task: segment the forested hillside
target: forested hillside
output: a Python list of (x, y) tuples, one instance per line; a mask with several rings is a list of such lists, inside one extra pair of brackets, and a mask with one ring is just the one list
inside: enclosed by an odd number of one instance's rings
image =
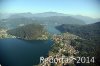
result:
[(62, 32), (69, 32), (73, 34), (77, 35), (83, 38), (89, 39), (97, 37), (98, 38), (100, 38), (99, 35), (100, 37), (100, 22), (97, 22), (97, 23), (85, 25), (75, 25), (65, 24), (58, 26), (56, 26), (56, 30), (57, 29)]
[(15, 29), (9, 30), (8, 29), (7, 33), (15, 36), (18, 38), (26, 39), (29, 40), (36, 39), (41, 36), (45, 33), (44, 30), (43, 26), (42, 26), (38, 24), (30, 24), (28, 25), (22, 26)]
[(100, 48), (100, 22), (97, 22), (97, 23), (85, 25), (82, 26), (78, 25), (72, 25), (64, 24), (56, 27), (56, 29), (57, 29), (63, 33), (64, 32), (68, 32), (79, 36), (83, 38), (84, 39), (77, 39), (72, 41), (71, 45), (74, 46), (75, 49), (80, 51), (79, 55), (77, 56), (86, 56), (93, 57), (94, 55), (95, 59), (95, 64), (81, 64), (84, 66), (92, 66), (90, 65), (95, 66), (99, 66), (100, 62), (99, 59), (100, 61), (100, 54), (99, 56), (100, 50), (99, 52)]

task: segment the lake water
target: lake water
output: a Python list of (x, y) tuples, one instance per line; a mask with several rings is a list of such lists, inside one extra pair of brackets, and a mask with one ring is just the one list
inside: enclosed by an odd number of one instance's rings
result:
[(53, 43), (53, 42), (49, 40), (47, 41), (36, 40), (30, 41), (18, 39), (0, 39), (0, 64), (3, 66), (32, 66), (34, 64), (38, 64), (40, 60), (40, 57), (43, 56), (47, 56), (49, 49), (50, 51), (51, 46)]
[(45, 29), (51, 34), (60, 34), (61, 32), (54, 27), (58, 25), (52, 24), (47, 24), (49, 25), (45, 26)]

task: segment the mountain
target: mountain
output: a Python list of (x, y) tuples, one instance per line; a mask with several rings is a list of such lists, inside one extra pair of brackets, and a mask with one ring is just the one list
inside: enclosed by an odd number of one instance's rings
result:
[(10, 15), (8, 19), (17, 18), (22, 18), (23, 17), (28, 18), (32, 18), (33, 16), (33, 14), (29, 12), (25, 13), (15, 13)]
[(35, 20), (30, 19), (32, 18), (21, 17), (19, 18), (14, 18), (2, 19), (0, 23), (2, 25), (0, 26), (8, 29), (18, 28), (17, 27), (29, 24), (38, 22)]
[(9, 16), (9, 18), (16, 18), (25, 17), (30, 18), (34, 18), (39, 17), (37, 18), (41, 17), (45, 17), (58, 16), (69, 16), (66, 14), (54, 12), (49, 12), (37, 13), (33, 14), (33, 13), (28, 12), (26, 13), (16, 13)]
[(53, 12), (46, 12), (44, 13), (33, 14), (31, 13), (23, 13), (13, 14), (9, 17), (5, 19), (1, 19), (0, 22), (1, 24), (5, 25), (6, 28), (10, 29), (15, 28), (19, 26), (33, 23), (37, 23), (48, 26), (49, 24), (50, 28), (52, 25), (53, 27), (57, 25), (66, 24), (77, 24), (82, 25), (86, 23), (82, 20), (75, 18), (74, 18), (70, 16), (65, 16), (65, 14)]
[(56, 26), (56, 30), (57, 29), (62, 32), (68, 32), (79, 36), (83, 38), (91, 40), (91, 39), (96, 40), (98, 40), (99, 42), (100, 36), (100, 22), (96, 22), (96, 23), (85, 25), (73, 25), (65, 24), (58, 26)]
[(86, 57), (84, 56), (89, 57), (94, 57), (95, 58), (94, 62), (95, 60), (94, 65), (90, 63), (91, 64), (80, 64), (83, 66), (100, 66), (100, 60), (99, 62), (100, 58), (100, 54), (99, 56), (100, 52), (100, 22), (96, 22), (96, 23), (85, 25), (73, 25), (65, 24), (58, 26), (56, 26), (56, 30), (57, 29), (63, 33), (64, 32), (68, 32), (72, 34), (76, 35), (82, 38), (83, 39), (77, 39), (71, 42), (71, 44), (74, 48), (75, 46), (75, 49), (79, 51), (79, 55), (78, 56), (82, 57), (82, 56)]
[(3, 19), (7, 19), (8, 18), (13, 14), (5, 13), (0, 13), (0, 20)]
[(41, 19), (37, 19), (40, 21), (50, 24), (50, 23), (55, 24), (59, 24), (57, 25), (62, 24), (75, 24), (84, 25), (85, 23), (85, 22), (79, 19), (74, 18), (70, 16), (53, 16), (49, 17), (46, 17)]
[(2, 17), (3, 18), (0, 18), (1, 19), (5, 19), (9, 18), (7, 19), (16, 18), (22, 18), (22, 17), (35, 19), (39, 19), (42, 18), (40, 19), (47, 17), (61, 16), (68, 17), (69, 16), (73, 18), (78, 19), (83, 21), (87, 24), (94, 23), (100, 21), (100, 18), (94, 18), (86, 16), (78, 15), (72, 15), (61, 13), (53, 12), (49, 12), (37, 13), (33, 14), (33, 13), (28, 12), (26, 13), (20, 13), (8, 14), (4, 13), (6, 14), (0, 14)]
[(8, 34), (15, 36), (19, 38), (25, 39), (28, 40), (36, 39), (44, 34), (44, 27), (38, 24), (29, 24), (27, 25), (26, 25), (13, 29), (7, 31)]
[(45, 13), (41, 13), (33, 14), (34, 17), (45, 17), (58, 16), (69, 16), (66, 14), (54, 12), (43, 12)]
[(94, 18), (86, 16), (78, 15), (72, 15), (61, 13), (53, 12), (49, 12), (37, 13), (33, 14), (29, 12), (25, 13), (17, 13), (9, 15), (12, 16), (9, 18), (13, 18), (18, 17), (16, 18), (21, 17), (26, 17), (31, 18), (35, 18), (39, 17), (37, 18), (45, 17), (58, 16), (70, 16), (74, 18), (82, 20), (88, 24), (93, 23), (100, 21), (100, 18)]
[(86, 16), (78, 15), (73, 15), (72, 17), (82, 20), (86, 23), (89, 24), (93, 23), (98, 22), (100, 21), (100, 18), (94, 18)]

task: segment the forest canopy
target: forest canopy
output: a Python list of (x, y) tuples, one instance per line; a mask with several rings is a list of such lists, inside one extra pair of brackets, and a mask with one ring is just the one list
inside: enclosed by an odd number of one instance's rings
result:
[(30, 40), (35, 39), (40, 36), (44, 33), (44, 27), (42, 25), (36, 24), (29, 24), (24, 26), (23, 26), (13, 29), (7, 31), (7, 33), (15, 36), (18, 38), (26, 39)]

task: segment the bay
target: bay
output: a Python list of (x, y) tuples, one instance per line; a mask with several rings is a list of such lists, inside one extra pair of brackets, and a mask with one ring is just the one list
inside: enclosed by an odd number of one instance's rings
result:
[(29, 40), (15, 39), (0, 39), (0, 64), (3, 66), (32, 66), (38, 64), (40, 60), (41, 55), (42, 56), (46, 57), (48, 53), (48, 52), (51, 48), (51, 44), (52, 46), (53, 42), (49, 40)]

